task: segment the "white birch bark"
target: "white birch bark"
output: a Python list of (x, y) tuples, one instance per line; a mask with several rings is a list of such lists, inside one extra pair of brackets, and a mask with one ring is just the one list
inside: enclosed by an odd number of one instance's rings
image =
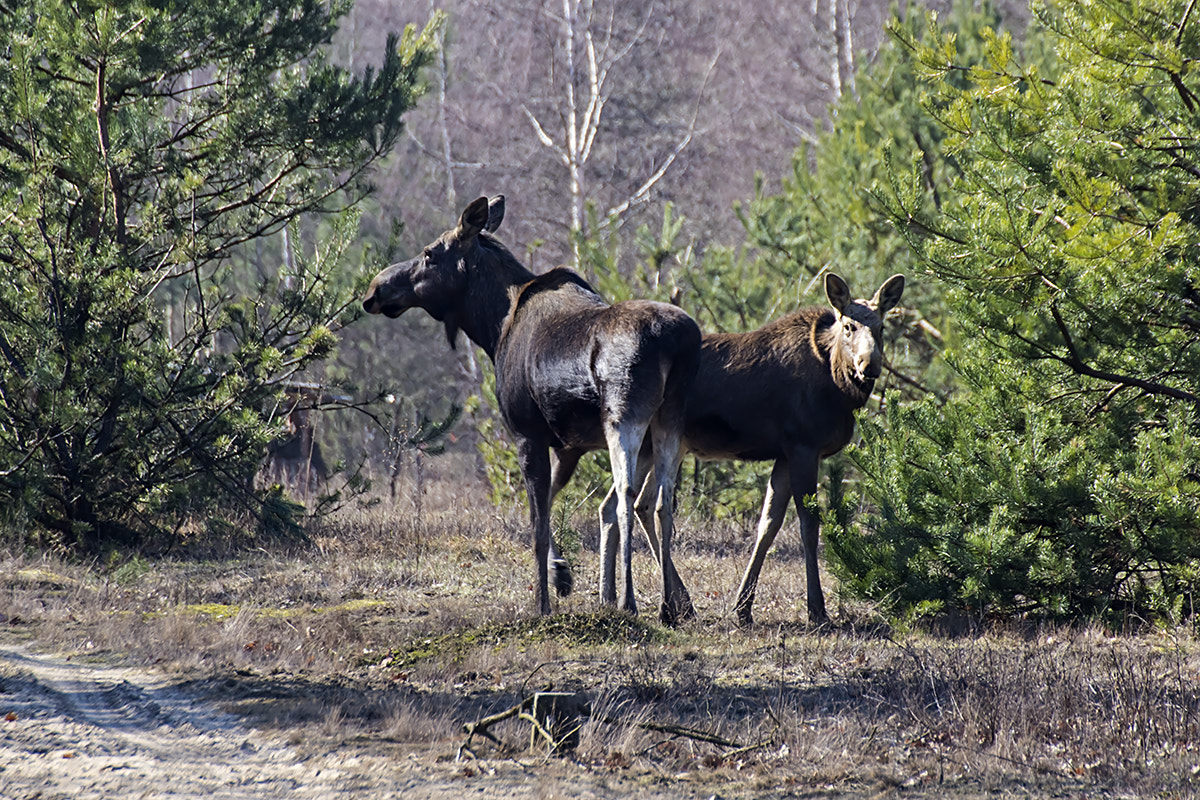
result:
[[(598, 23), (592, 0), (562, 0), (562, 15), (560, 20), (562, 69), (565, 75), (562, 102), (558, 110), (562, 131), (551, 132), (548, 125), (525, 104), (522, 108), (539, 142), (552, 151), (567, 169), (570, 197), (570, 230), (574, 238), (584, 231), (587, 197), (586, 168), (602, 126), (604, 110), (612, 95), (609, 74), (643, 37), (650, 17), (646, 18), (628, 42), (621, 44), (614, 41), (614, 12), (610, 11), (607, 21)], [(637, 203), (643, 202), (693, 138), (695, 122), (694, 117), (688, 130), (673, 150), (638, 188), (606, 212), (606, 225), (618, 219)], [(577, 264), (579, 258), (578, 243), (573, 241), (572, 251)]]

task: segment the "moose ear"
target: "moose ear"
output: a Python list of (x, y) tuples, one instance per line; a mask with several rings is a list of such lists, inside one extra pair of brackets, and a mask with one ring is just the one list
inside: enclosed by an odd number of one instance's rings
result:
[(490, 233), (494, 233), (500, 226), (504, 218), (505, 208), (505, 199), (504, 195), (497, 195), (489, 200), (488, 206), (489, 210), (488, 220), (484, 229)]
[(468, 205), (461, 216), (456, 234), (456, 238), (460, 240), (466, 240), (474, 237), (487, 226), (489, 217), (489, 204), (486, 197), (479, 197)]
[(844, 313), (845, 309), (854, 301), (848, 285), (844, 279), (833, 273), (827, 273), (825, 283), (826, 295), (832, 307), (840, 313)]
[(905, 286), (905, 277), (898, 273), (887, 280), (876, 293), (871, 303), (881, 318), (890, 310), (899, 303)]

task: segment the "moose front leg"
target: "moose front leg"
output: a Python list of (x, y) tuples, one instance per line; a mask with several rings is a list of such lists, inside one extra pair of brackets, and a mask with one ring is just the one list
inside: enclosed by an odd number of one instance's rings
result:
[[(586, 451), (575, 448), (557, 448), (551, 452), (551, 471), (549, 508), (553, 506), (554, 500), (571, 479), (580, 460)], [(560, 597), (568, 596), (573, 589), (574, 578), (569, 564), (561, 555), (551, 535), (549, 557), (550, 567), (556, 591)]]
[(799, 517), (806, 569), (807, 601), (809, 621), (817, 626), (829, 623), (820, 581), (818, 553), (819, 535), (819, 516), (812, 510), (816, 504), (817, 481), (819, 458), (816, 454), (807, 455), (801, 459), (794, 459), (791, 464), (792, 492)]
[(772, 470), (758, 526), (755, 546), (737, 594), (735, 609), (739, 624), (745, 628), (753, 624), (752, 609), (756, 594), (758, 580), (768, 552), (782, 526), (791, 494), (791, 484), (787, 461), (781, 458), (775, 464)]

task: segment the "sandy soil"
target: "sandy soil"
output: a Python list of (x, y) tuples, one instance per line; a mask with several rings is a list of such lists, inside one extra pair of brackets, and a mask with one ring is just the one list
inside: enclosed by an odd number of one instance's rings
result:
[(0, 797), (12, 800), (178, 798), (206, 799), (371, 797), (376, 798), (501, 798), (730, 797), (736, 794), (633, 773), (599, 773), (571, 762), (530, 760), (456, 761), (445, 754), (416, 754), (402, 744), (376, 739), (321, 744), (313, 738), (253, 729), (236, 716), (221, 710), (219, 698), (207, 696), (202, 687), (210, 685), (159, 672), (95, 663), (85, 658), (44, 655), (26, 645), (0, 645)]

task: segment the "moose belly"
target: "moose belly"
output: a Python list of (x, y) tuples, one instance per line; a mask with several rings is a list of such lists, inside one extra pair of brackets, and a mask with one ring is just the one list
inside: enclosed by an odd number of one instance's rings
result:
[(606, 445), (597, 402), (594, 398), (565, 393), (555, 393), (551, 397), (539, 398), (539, 406), (550, 430), (557, 441), (552, 444), (556, 447), (572, 447), (592, 449), (603, 449)]
[(725, 460), (729, 459), (754, 461), (775, 460), (783, 456), (780, 436), (760, 436), (746, 430), (746, 426), (736, 424), (718, 415), (694, 417), (689, 416), (684, 439), (684, 449), (702, 460)]

